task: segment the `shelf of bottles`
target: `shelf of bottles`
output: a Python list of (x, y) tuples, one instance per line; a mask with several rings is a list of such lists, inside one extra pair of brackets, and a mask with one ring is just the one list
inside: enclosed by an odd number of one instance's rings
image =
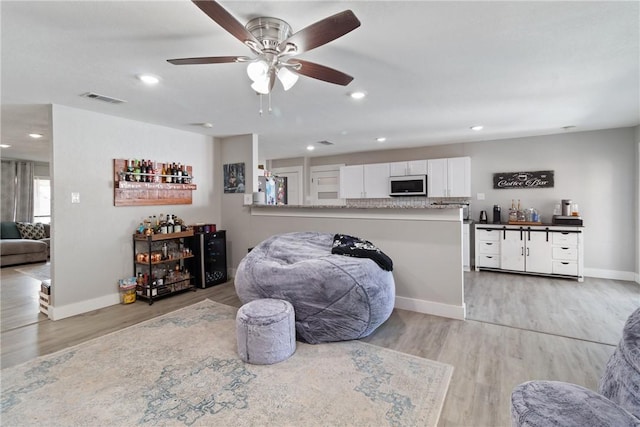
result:
[(143, 233), (137, 232), (133, 235), (134, 255), (134, 274), (136, 278), (136, 293), (139, 298), (148, 300), (150, 305), (157, 299), (188, 290), (195, 291), (194, 277), (189, 270), (185, 261), (195, 257), (185, 238), (194, 236), (193, 228), (171, 233), (160, 234), (148, 233), (146, 228)]
[(192, 192), (198, 188), (193, 182), (193, 171), (191, 166), (173, 162), (162, 163), (149, 160), (114, 159), (114, 206), (149, 206), (183, 204), (192, 204)]

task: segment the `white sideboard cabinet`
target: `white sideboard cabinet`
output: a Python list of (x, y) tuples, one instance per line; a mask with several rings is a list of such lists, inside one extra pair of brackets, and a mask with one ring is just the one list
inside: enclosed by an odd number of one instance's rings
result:
[(476, 271), (483, 269), (574, 278), (581, 282), (584, 280), (583, 269), (583, 241), (584, 227), (542, 225), (538, 226), (491, 224), (475, 224), (475, 267)]

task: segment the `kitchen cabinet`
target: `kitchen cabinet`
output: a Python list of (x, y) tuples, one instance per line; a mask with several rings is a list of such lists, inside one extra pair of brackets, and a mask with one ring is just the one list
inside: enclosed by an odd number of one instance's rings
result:
[(344, 166), (340, 168), (340, 198), (350, 199), (369, 198), (389, 198), (389, 163), (381, 163), (379, 164), (368, 164), (362, 165)]
[(533, 232), (530, 227), (525, 228), (521, 226), (516, 229), (515, 228), (501, 230), (502, 238), (500, 242), (500, 269), (526, 272), (548, 274), (552, 273), (551, 243), (549, 232), (534, 230)]
[(476, 248), (475, 252), (476, 256), (475, 266), (477, 271), (480, 267), (492, 268), (500, 268), (500, 231), (496, 229), (479, 228), (476, 226), (475, 234)]
[(579, 234), (566, 232), (554, 233), (552, 237), (552, 271), (554, 274), (573, 275), (579, 275), (583, 268), (579, 239)]
[(476, 271), (483, 269), (503, 270), (505, 271), (575, 278), (580, 282), (584, 281), (583, 270), (583, 227), (557, 226), (532, 226), (476, 224), (475, 229), (476, 244), (475, 267)]
[(427, 193), (428, 197), (471, 197), (470, 180), (470, 157), (458, 157), (456, 158), (432, 159), (427, 160), (427, 173), (428, 177), (427, 182), (428, 191)]
[(427, 160), (416, 160), (412, 161), (394, 162), (389, 164), (389, 176), (402, 176), (423, 175), (427, 175)]

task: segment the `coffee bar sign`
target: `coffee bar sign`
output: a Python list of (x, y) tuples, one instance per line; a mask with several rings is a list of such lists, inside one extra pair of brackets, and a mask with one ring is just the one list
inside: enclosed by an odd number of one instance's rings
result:
[(518, 172), (494, 173), (493, 178), (493, 189), (506, 189), (515, 188), (522, 189), (545, 188), (550, 188), (554, 187), (554, 171), (537, 171), (533, 172)]

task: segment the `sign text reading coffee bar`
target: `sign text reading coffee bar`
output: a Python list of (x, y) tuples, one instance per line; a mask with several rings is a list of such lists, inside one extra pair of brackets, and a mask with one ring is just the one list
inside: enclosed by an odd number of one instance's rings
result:
[(548, 188), (554, 187), (554, 171), (536, 171), (534, 172), (517, 172), (495, 173), (493, 175), (493, 189), (511, 189), (515, 188), (519, 189)]

